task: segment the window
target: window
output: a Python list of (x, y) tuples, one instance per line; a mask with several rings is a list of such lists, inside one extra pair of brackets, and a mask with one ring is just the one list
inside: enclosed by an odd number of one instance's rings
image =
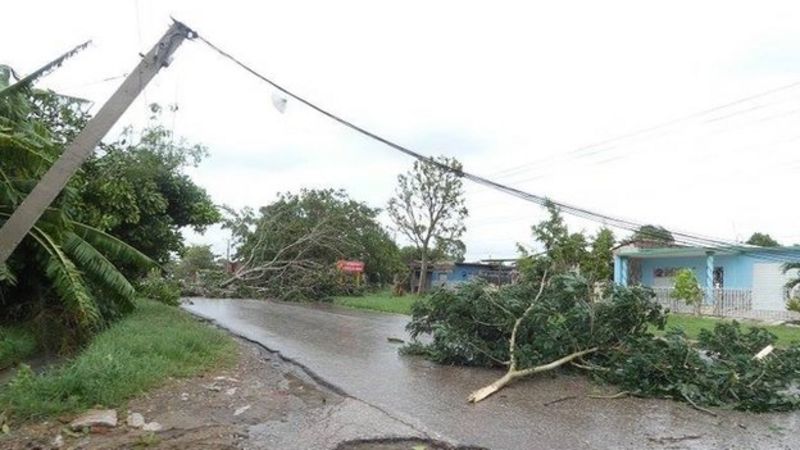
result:
[(656, 278), (669, 278), (674, 277), (677, 272), (680, 268), (670, 267), (664, 268), (655, 268), (653, 271), (653, 276)]

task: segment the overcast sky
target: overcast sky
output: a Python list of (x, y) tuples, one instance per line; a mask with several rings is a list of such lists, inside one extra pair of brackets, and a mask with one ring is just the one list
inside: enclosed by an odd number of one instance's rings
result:
[[(202, 2), (196, 1), (29, 1), (6, 4), (0, 35), (0, 61), (26, 74), (86, 38), (94, 44), (39, 84), (60, 92), (90, 99), (99, 107), (122, 80), (102, 81), (127, 73), (167, 29), (171, 15), (268, 76), (355, 123), (423, 153), (456, 156), (466, 169), (533, 192), (614, 215), (727, 239), (745, 239), (754, 231), (767, 232), (787, 244), (800, 242), (797, 201), (800, 166), (800, 86), (784, 89), (626, 139), (577, 151), (584, 147), (800, 80), (800, 3), (793, 1), (549, 2), (381, 1)], [(190, 174), (219, 204), (260, 207), (273, 200), (277, 191), (332, 187), (342, 188), (374, 207), (384, 207), (394, 190), (397, 174), (411, 167), (412, 160), (290, 101), (284, 115), (271, 106), (272, 89), (196, 42), (187, 42), (177, 51), (173, 64), (160, 73), (119, 124), (142, 124), (147, 116), (145, 102), (178, 103), (179, 111), (164, 117), (175, 133), (208, 146), (212, 155)], [(530, 225), (544, 217), (540, 207), (469, 184), (465, 187), (470, 214), (465, 238), (468, 259), (515, 256), (515, 242), (530, 243)], [(190, 242), (209, 243), (222, 253), (227, 234), (214, 228), (202, 236), (189, 233)], [(594, 233), (598, 224), (570, 219), (570, 226)]]

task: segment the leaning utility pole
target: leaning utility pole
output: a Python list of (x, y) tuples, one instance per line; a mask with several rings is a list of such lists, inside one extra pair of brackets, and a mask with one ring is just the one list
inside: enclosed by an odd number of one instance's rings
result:
[(69, 145), (58, 159), (0, 229), (0, 264), (5, 263), (15, 249), (66, 185), (69, 180), (91, 154), (100, 141), (108, 132), (161, 68), (169, 64), (171, 55), (185, 39), (194, 37), (195, 33), (184, 24), (176, 20), (153, 48), (149, 51), (112, 96)]

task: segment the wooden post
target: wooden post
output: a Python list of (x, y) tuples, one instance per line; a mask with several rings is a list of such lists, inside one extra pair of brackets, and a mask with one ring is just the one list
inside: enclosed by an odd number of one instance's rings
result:
[(172, 54), (185, 39), (193, 37), (194, 32), (178, 21), (174, 22), (158, 42), (143, 58), (118, 89), (68, 146), (63, 153), (3, 225), (0, 229), (0, 264), (5, 263), (15, 249), (85, 161), (92, 153), (97, 145), (161, 68), (168, 65)]

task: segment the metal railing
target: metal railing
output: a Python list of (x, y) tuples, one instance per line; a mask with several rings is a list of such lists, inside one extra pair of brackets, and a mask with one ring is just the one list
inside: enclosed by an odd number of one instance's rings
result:
[[(747, 289), (716, 288), (713, 292), (711, 300), (705, 297), (699, 311), (703, 315), (764, 320), (800, 320), (800, 314), (784, 310), (759, 310), (753, 309), (752, 291)], [(696, 306), (688, 305), (681, 300), (672, 297), (673, 288), (662, 288), (652, 288), (656, 295), (655, 299), (663, 306), (676, 313), (691, 314), (696, 313)]]

